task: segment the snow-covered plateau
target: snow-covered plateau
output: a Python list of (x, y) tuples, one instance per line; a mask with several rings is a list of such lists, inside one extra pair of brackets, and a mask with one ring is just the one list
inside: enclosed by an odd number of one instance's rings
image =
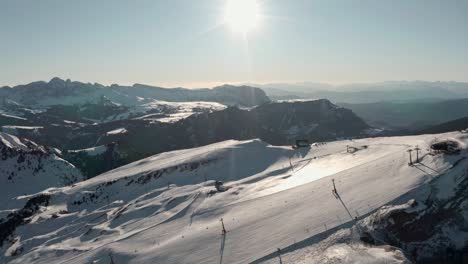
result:
[[(111, 263), (159, 263), (408, 263), (420, 261), (439, 251), (436, 236), (444, 238), (444, 249), (461, 250), (466, 247), (468, 234), (463, 232), (468, 216), (466, 193), (458, 188), (468, 182), (467, 135), (459, 132), (445, 134), (348, 140), (314, 144), (309, 148), (294, 148), (269, 145), (259, 140), (237, 141), (231, 140), (196, 148), (163, 153), (123, 166), (90, 179), (64, 187), (58, 186), (16, 197), (1, 196), (4, 201), (13, 199), (21, 206), (9, 216), (0, 221), (3, 236), (0, 263)], [(397, 230), (404, 230), (400, 223), (421, 224), (419, 220), (436, 215), (440, 217), (431, 224), (433, 232), (409, 238)], [(432, 144), (446, 140), (456, 142), (460, 151), (449, 154), (431, 150)], [(409, 164), (409, 149), (421, 148), (411, 153), (414, 164)], [(424, 249), (423, 254), (407, 254), (417, 249)], [(215, 181), (222, 181), (222, 188), (215, 189)], [(334, 193), (332, 178), (337, 186)], [(453, 208), (449, 213), (443, 208)]]

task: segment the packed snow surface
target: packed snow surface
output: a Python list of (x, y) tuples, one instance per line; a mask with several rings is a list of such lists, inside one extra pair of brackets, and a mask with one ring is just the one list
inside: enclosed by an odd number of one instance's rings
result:
[[(159, 154), (116, 169), (72, 186), (47, 190), (52, 197), (49, 205), (31, 219), (30, 223), (19, 227), (15, 232), (16, 241), (3, 245), (0, 263), (110, 263), (109, 253), (117, 263), (243, 263), (269, 261), (265, 257), (275, 253), (278, 248), (287, 248), (302, 241), (320, 241), (326, 232), (348, 226), (352, 223), (347, 213), (332, 194), (332, 179), (335, 179), (337, 190), (353, 215), (363, 216), (384, 205), (400, 202), (402, 195), (425, 184), (439, 173), (451, 167), (450, 158), (443, 155), (428, 155), (429, 146), (437, 140), (446, 138), (459, 142), (464, 149), (467, 139), (465, 135), (453, 132), (449, 134), (351, 140), (315, 144), (309, 149), (271, 146), (259, 140), (241, 141), (226, 141), (202, 147)], [(366, 248), (337, 243), (324, 250), (321, 257), (354, 261), (360, 263), (405, 263), (398, 255), (381, 248)], [(422, 165), (408, 166), (408, 150), (417, 145), (423, 150), (419, 156)], [(227, 191), (218, 193), (214, 187), (214, 180), (222, 181)], [(315, 259), (302, 252), (302, 263)], [(223, 236), (221, 218), (228, 232)], [(21, 249), (21, 254), (10, 256), (16, 249)], [(292, 252), (289, 259), (298, 259)], [(362, 260), (372, 259), (377, 261), (366, 262)]]

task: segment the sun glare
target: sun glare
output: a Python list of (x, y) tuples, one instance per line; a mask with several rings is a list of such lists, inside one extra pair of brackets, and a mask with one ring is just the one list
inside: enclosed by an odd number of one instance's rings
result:
[(226, 6), (225, 15), (225, 19), (226, 23), (230, 26), (233, 31), (245, 34), (253, 30), (258, 25), (259, 19), (259, 8), (258, 4), (256, 0), (228, 0)]

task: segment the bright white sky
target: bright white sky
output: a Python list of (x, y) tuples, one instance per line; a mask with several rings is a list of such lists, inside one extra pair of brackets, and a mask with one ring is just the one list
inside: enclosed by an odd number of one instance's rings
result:
[(0, 0), (0, 85), (13, 85), (40, 80), (48, 80), (55, 76), (88, 82), (131, 84), (142, 83), (165, 86), (210, 86), (221, 83), (258, 82), (291, 82), (308, 81), (338, 83), (395, 80), (445, 80), (468, 81), (468, 1), (462, 0), (287, 0), (256, 0), (236, 0), (242, 4), (229, 4), (229, 0), (82, 0), (78, 1), (66, 0), (26, 0), (18, 1)]

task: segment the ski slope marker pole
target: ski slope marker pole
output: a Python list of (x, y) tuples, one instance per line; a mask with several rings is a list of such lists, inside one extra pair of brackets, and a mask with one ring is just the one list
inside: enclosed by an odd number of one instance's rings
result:
[(220, 219), (222, 226), (222, 233), (224, 236), (227, 232), (224, 225), (223, 218)]
[(355, 219), (352, 215), (342, 199), (341, 198), (337, 191), (334, 179), (332, 179), (333, 185), (333, 191), (332, 191), (335, 196), (335, 198), (339, 200), (346, 211), (350, 217), (353, 222), (354, 220), (354, 223), (360, 234), (361, 236), (362, 232), (360, 227), (358, 224), (357, 216)]

